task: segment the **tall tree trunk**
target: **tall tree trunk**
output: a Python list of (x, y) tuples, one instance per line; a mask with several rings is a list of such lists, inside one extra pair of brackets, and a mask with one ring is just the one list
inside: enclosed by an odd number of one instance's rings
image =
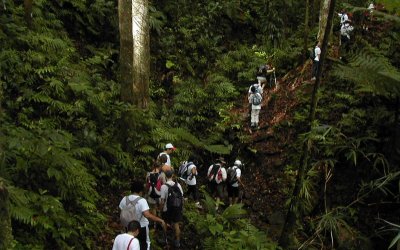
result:
[(332, 0), (323, 0), (320, 8), (319, 21), (319, 29), (318, 36), (317, 38), (319, 42), (323, 41), (326, 28), (328, 20), (328, 16), (329, 8), (331, 1)]
[(149, 39), (149, 25), (148, 4), (148, 0), (119, 0), (118, 4), (119, 18), (120, 44), (120, 70), (121, 92), (121, 100), (134, 104), (140, 108), (144, 109), (148, 107), (149, 95), (150, 56)]
[(24, 15), (25, 21), (28, 27), (28, 28), (32, 28), (32, 12), (33, 0), (24, 0)]
[[(294, 234), (296, 230), (296, 223), (297, 219), (301, 217), (299, 208), (299, 204), (301, 197), (299, 196), (306, 172), (308, 169), (309, 153), (307, 144), (304, 142), (302, 148), (302, 154), (300, 159), (300, 163), (297, 176), (296, 181), (292, 195), (285, 222), (279, 241), (279, 244), (285, 249), (291, 244), (290, 239)], [(332, 27), (332, 21), (334, 13), (335, 1), (337, 0), (324, 0), (329, 2), (327, 15), (326, 22), (321, 49), (320, 64), (317, 71), (316, 80), (311, 98), (311, 102), (309, 114), (308, 121), (309, 130), (311, 131), (313, 122), (315, 119), (315, 114), (317, 106), (317, 94), (319, 89), (322, 72), (323, 65), (327, 54), (327, 48), (330, 31)]]
[(8, 192), (4, 184), (0, 178), (0, 249), (11, 249), (11, 244), (13, 240), (12, 233), (11, 222), (9, 210), (9, 197)]
[(309, 0), (306, 0), (305, 9), (304, 29), (304, 38), (303, 36), (304, 41), (303, 48), (305, 56), (306, 59), (308, 55), (308, 44), (309, 26)]

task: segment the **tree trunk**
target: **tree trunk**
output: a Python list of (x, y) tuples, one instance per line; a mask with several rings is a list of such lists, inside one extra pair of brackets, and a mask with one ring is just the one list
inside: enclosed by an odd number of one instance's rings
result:
[[(300, 163), (297, 176), (296, 181), (292, 195), (285, 222), (279, 241), (280, 246), (282, 246), (286, 250), (291, 243), (290, 238), (295, 234), (296, 228), (296, 220), (302, 216), (298, 208), (301, 197), (299, 196), (306, 172), (308, 169), (309, 153), (307, 144), (304, 142), (302, 148), (302, 154), (300, 159)], [(323, 38), (321, 49), (320, 64), (317, 71), (316, 80), (311, 98), (311, 102), (308, 121), (309, 130), (311, 131), (313, 122), (315, 119), (315, 115), (317, 104), (317, 95), (320, 84), (320, 77), (321, 79), (323, 65), (327, 54), (328, 41), (333, 19), (335, 3), (336, 0), (325, 0), (325, 2), (329, 1), (327, 16), (325, 23), (326, 23)]]
[(304, 35), (303, 40), (304, 38), (304, 43), (303, 47), (305, 58), (306, 59), (308, 55), (308, 44), (309, 26), (309, 0), (306, 0), (305, 8), (305, 12), (304, 29)]
[(32, 12), (33, 0), (24, 0), (24, 15), (25, 21), (29, 29), (33, 28), (32, 27)]
[(149, 95), (150, 56), (149, 39), (149, 25), (148, 4), (148, 0), (119, 0), (118, 4), (119, 18), (120, 44), (120, 70), (121, 92), (121, 100), (135, 105), (140, 108), (144, 109), (148, 107)]
[(328, 20), (328, 16), (329, 8), (331, 0), (323, 0), (321, 6), (319, 18), (319, 28), (318, 36), (317, 38), (319, 42), (323, 41), (326, 28)]
[(0, 249), (11, 249), (11, 243), (13, 242), (12, 231), (10, 215), (9, 210), (9, 198), (8, 191), (3, 183), (0, 178)]

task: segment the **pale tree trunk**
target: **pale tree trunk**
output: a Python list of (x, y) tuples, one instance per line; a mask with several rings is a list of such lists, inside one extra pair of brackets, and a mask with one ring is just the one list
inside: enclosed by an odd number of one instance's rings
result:
[(329, 5), (330, 7), (331, 0), (323, 0), (321, 4), (319, 19), (319, 30), (317, 40), (320, 42), (322, 42), (324, 38), (325, 30), (327, 25), (328, 19)]
[[(295, 184), (287, 213), (285, 222), (279, 241), (279, 245), (286, 249), (291, 245), (292, 241), (291, 237), (294, 237), (296, 230), (296, 221), (302, 217), (299, 207), (302, 197), (300, 197), (300, 191), (303, 185), (305, 176), (308, 170), (309, 160), (309, 154), (307, 142), (304, 142), (302, 148), (302, 152), (300, 160)], [(308, 122), (309, 131), (312, 131), (312, 125), (315, 119), (315, 115), (318, 101), (317, 95), (320, 84), (320, 77), (321, 79), (323, 65), (327, 54), (328, 42), (330, 31), (332, 27), (332, 21), (334, 13), (335, 1), (337, 0), (325, 0), (329, 2), (325, 28), (323, 36), (324, 38), (322, 42), (320, 60), (313, 91), (310, 103), (310, 108)]]
[(148, 108), (149, 94), (150, 54), (149, 41), (149, 27), (148, 4), (148, 0), (119, 0), (118, 2), (120, 41), (120, 70), (121, 92), (121, 100), (127, 102), (131, 103), (143, 109)]
[(11, 243), (13, 242), (12, 231), (10, 215), (9, 210), (9, 198), (8, 191), (4, 184), (0, 178), (0, 249), (11, 249)]

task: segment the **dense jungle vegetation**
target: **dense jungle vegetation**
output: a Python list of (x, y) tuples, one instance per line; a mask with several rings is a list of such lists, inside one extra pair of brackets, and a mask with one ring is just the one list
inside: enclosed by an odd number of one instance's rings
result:
[[(172, 157), (173, 166), (177, 166), (191, 154), (196, 154), (202, 174), (217, 156), (224, 156), (230, 164), (238, 158), (245, 162), (244, 181), (253, 190), (245, 206), (235, 205), (217, 213), (213, 200), (203, 192), (204, 210), (199, 211), (191, 203), (185, 204), (186, 229), (183, 233), (192, 233), (182, 249), (395, 249), (400, 247), (400, 49), (400, 2), (396, 0), (378, 0), (373, 18), (364, 17), (370, 0), (337, 0), (326, 57), (318, 90), (310, 80), (311, 65), (307, 50), (313, 47), (319, 31), (319, 18), (321, 6), (330, 0), (264, 0), (198, 1), (176, 0), (152, 1), (148, 3), (150, 33), (150, 65), (149, 104), (145, 109), (121, 98), (120, 53), (118, 0), (2, 0), (0, 7), (0, 249), (111, 249), (113, 238), (119, 233), (115, 226), (118, 202), (133, 178), (142, 178), (165, 143), (172, 142), (178, 148)], [(246, 95), (250, 84), (254, 82), (257, 66), (268, 61), (274, 64), (280, 88), (270, 94), (263, 112), (270, 112), (274, 106), (289, 114), (274, 124), (270, 113), (259, 118), (266, 128), (250, 134), (248, 128)], [(339, 61), (337, 28), (339, 21), (336, 13), (343, 7), (352, 13), (354, 31), (350, 51)], [(280, 209), (285, 216), (290, 206), (293, 217), (272, 230), (270, 214)], [(262, 147), (273, 140), (280, 144), (280, 161), (270, 165), (271, 154)], [(274, 202), (275, 193), (262, 188), (272, 174), (282, 202)], [(261, 202), (270, 209), (263, 212), (254, 208)], [(281, 236), (283, 227), (290, 227), (290, 235)], [(153, 249), (159, 249), (156, 240), (152, 238)], [(298, 193), (292, 191), (296, 183), (300, 184)], [(314, 104), (315, 115), (310, 117), (310, 108)], [(290, 89), (294, 89), (293, 98), (288, 98)]]

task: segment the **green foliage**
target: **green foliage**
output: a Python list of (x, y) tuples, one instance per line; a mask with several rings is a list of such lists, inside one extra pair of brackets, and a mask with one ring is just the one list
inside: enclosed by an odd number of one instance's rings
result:
[(185, 210), (185, 215), (196, 230), (204, 242), (202, 248), (207, 249), (277, 249), (277, 246), (274, 244), (266, 237), (265, 232), (262, 232), (250, 224), (249, 220), (245, 219), (246, 211), (242, 208), (242, 204), (237, 204), (227, 207), (222, 213), (218, 213), (215, 209), (216, 203), (207, 193), (204, 193), (205, 197), (204, 204), (206, 208), (207, 214), (200, 214), (196, 210)]

